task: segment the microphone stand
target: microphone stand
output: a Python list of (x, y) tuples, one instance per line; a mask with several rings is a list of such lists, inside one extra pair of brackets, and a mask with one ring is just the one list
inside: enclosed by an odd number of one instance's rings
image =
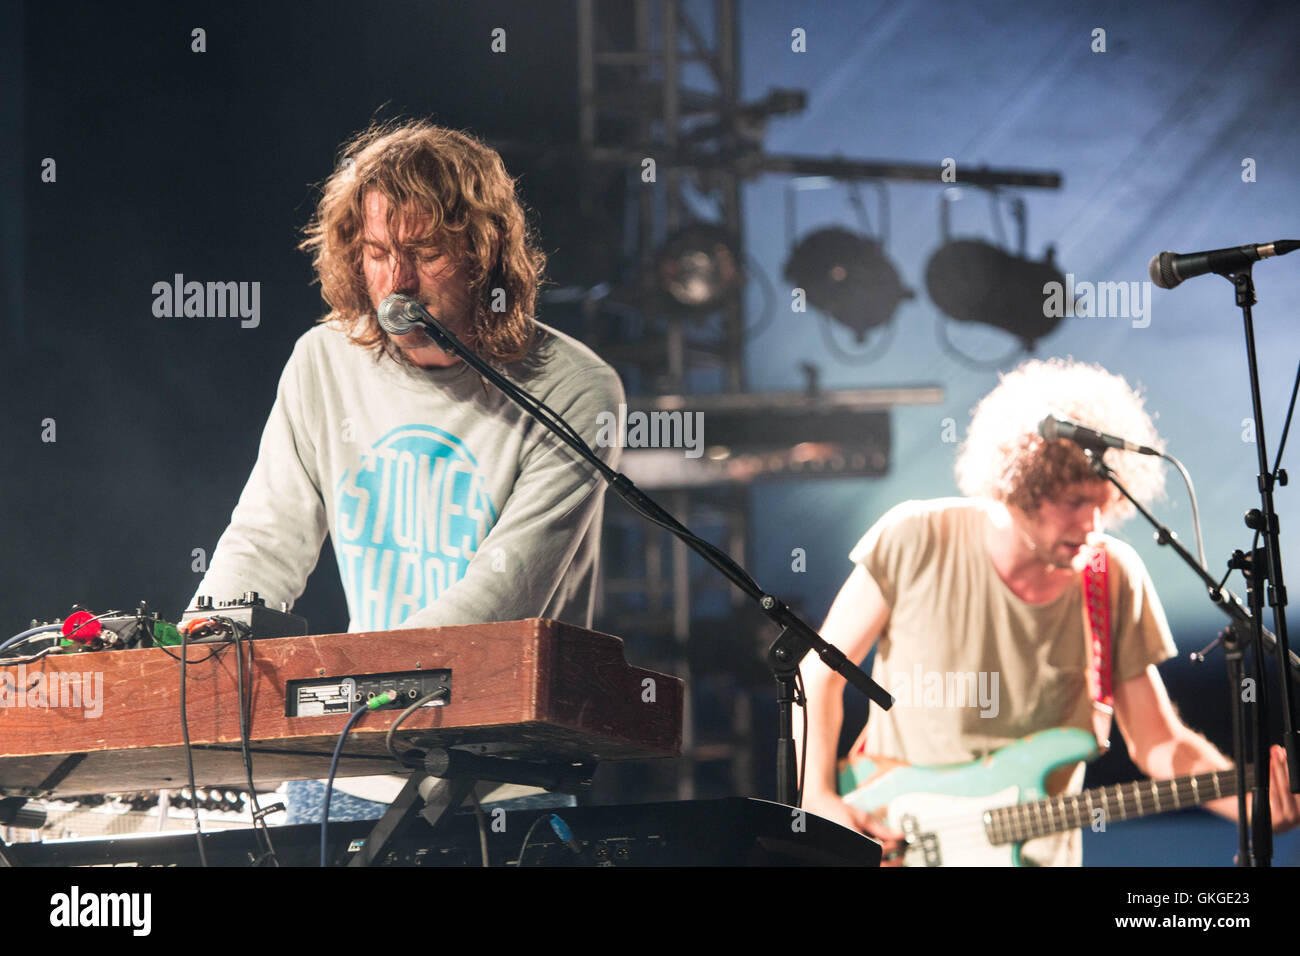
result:
[[(1261, 563), (1236, 550), (1228, 567), (1242, 570), (1248, 585), (1249, 612), (1232, 592), (1223, 588), (1179, 541), (1174, 533), (1133, 497), (1103, 459), (1102, 449), (1084, 449), (1096, 474), (1113, 484), (1154, 529), (1158, 545), (1169, 546), (1203, 580), (1211, 600), (1233, 620), (1215, 641), (1224, 643), (1228, 670), (1233, 730), (1233, 757), (1236, 770), (1238, 810), (1239, 865), (1271, 866), (1272, 836), (1269, 802), (1269, 759), (1262, 661), (1265, 643), (1275, 651), (1283, 664), (1281, 678), (1285, 693), (1292, 681), (1300, 682), (1300, 659), (1261, 624), (1262, 598), (1256, 573)], [(1248, 709), (1243, 690), (1242, 670), (1243, 648), (1248, 641), (1254, 649), (1249, 675), (1256, 690), (1257, 713)], [(1254, 800), (1250, 828), (1246, 823), (1245, 800), (1248, 784), (1245, 757), (1248, 737), (1254, 732), (1253, 778), (1250, 788)], [(1200, 661), (1213, 645), (1193, 657)], [(1296, 787), (1296, 776), (1292, 776), (1292, 788)]]
[[(531, 416), (543, 424), (591, 466), (632, 509), (650, 521), (674, 534), (756, 603), (767, 616), (783, 630), (767, 651), (767, 662), (778, 685), (779, 730), (777, 744), (777, 798), (780, 803), (796, 807), (800, 801), (793, 724), (793, 705), (800, 702), (797, 686), (799, 662), (814, 649), (825, 664), (886, 711), (892, 707), (894, 698), (835, 647), (827, 642), (776, 596), (766, 593), (743, 568), (725, 552), (695, 535), (651, 498), (643, 493), (624, 475), (611, 469), (560, 416), (509, 380), (472, 351), (415, 300), (402, 297), (410, 307), (404, 318), (420, 325), (444, 352), (456, 355)], [(390, 334), (404, 334), (387, 328)]]
[[(1252, 598), (1256, 647), (1262, 650), (1262, 614), (1263, 594), (1257, 592), (1266, 585), (1277, 637), (1275, 648), (1280, 670), (1284, 674), (1289, 652), (1285, 612), (1286, 596), (1281, 559), (1279, 523), (1273, 500), (1273, 485), (1277, 479), (1268, 465), (1252, 312), (1256, 299), (1251, 262), (1224, 275), (1234, 286), (1236, 304), (1242, 311), (1256, 438), (1259, 473), (1257, 479), (1262, 509), (1247, 512), (1245, 524), (1262, 538), (1263, 546), (1244, 556), (1242, 561), (1249, 569), (1248, 581), (1252, 582), (1257, 593)], [(1283, 744), (1286, 749), (1291, 793), (1300, 793), (1300, 739), (1297, 735), (1296, 699), (1289, 681), (1282, 677), (1280, 686), (1283, 724)], [(1257, 776), (1267, 776), (1267, 751), (1261, 743), (1261, 767)], [(1268, 814), (1267, 787), (1265, 783), (1262, 813)], [(1257, 784), (1255, 813), (1260, 815), (1259, 796), (1260, 790)], [(1262, 694), (1259, 720), (1262, 726), (1265, 714)], [(1260, 678), (1264, 677), (1261, 656), (1257, 665)], [(1266, 846), (1271, 859), (1271, 827)], [(1285, 484), (1284, 472), (1280, 480)]]

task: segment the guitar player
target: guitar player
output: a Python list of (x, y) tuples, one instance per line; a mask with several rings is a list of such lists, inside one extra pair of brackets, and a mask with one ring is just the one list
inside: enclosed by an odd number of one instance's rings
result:
[[(1094, 473), (1080, 445), (1039, 437), (1038, 424), (1049, 413), (1156, 448), (1161, 441), (1137, 391), (1100, 367), (1056, 359), (1023, 363), (978, 404), (956, 462), (957, 482), (965, 497), (906, 502), (888, 510), (849, 554), (855, 566), (828, 613), (820, 634), (856, 661), (878, 643), (872, 677), (900, 700), (889, 712), (872, 705), (866, 729), (852, 750), (914, 764), (968, 763), (1034, 732), (1060, 727), (1080, 727), (1105, 740), (1109, 725), (1107, 695), (1133, 761), (1153, 779), (1229, 768), (1228, 758), (1179, 719), (1155, 667), (1176, 653), (1164, 612), (1143, 563), (1131, 546), (1102, 533), (1102, 528), (1131, 516), (1133, 506)], [(836, 748), (841, 726), (843, 680), (816, 660), (804, 666), (808, 724), (805, 809), (883, 840), (887, 857), (900, 851), (902, 836), (836, 794)], [(1163, 467), (1157, 458), (1111, 450), (1104, 459), (1137, 500), (1147, 504), (1163, 490)], [(1300, 823), (1300, 801), (1290, 792), (1283, 750), (1274, 746), (1271, 756), (1271, 810), (1276, 833)], [(1073, 830), (1025, 843), (1024, 861), (1033, 865), (1080, 865), (1081, 831)], [(996, 699), (949, 699), (936, 690), (953, 674), (978, 676)], [(1059, 775), (1054, 792), (1080, 792), (1084, 766), (1081, 762)], [(1090, 603), (1085, 594), (1085, 570), (1106, 569)], [(1236, 820), (1235, 798), (1206, 803), (1217, 814)], [(1108, 662), (1091, 651), (1099, 636), (1110, 646)], [(1086, 612), (1107, 632), (1098, 635)]]

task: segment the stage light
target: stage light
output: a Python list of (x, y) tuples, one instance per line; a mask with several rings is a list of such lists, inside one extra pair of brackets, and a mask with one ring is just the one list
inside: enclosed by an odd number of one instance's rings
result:
[(784, 267), (783, 273), (786, 280), (805, 291), (808, 304), (831, 317), (852, 331), (857, 342), (862, 342), (871, 330), (888, 322), (901, 302), (914, 296), (914, 292), (903, 285), (896, 270), (886, 257), (880, 241), (842, 228), (832, 227), (813, 231), (796, 245)]
[(1003, 330), (1016, 337), (1025, 351), (1032, 352), (1040, 339), (1054, 331), (1061, 321), (1060, 316), (1046, 315), (1044, 287), (1049, 282), (1059, 282), (1063, 288), (1066, 281), (1053, 262), (1053, 251), (1050, 247), (1041, 262), (1015, 255), (981, 239), (948, 240), (932, 255), (926, 267), (925, 280), (929, 298), (945, 314), (959, 322), (984, 324)]
[(743, 282), (738, 245), (731, 233), (720, 226), (697, 224), (686, 227), (669, 238), (656, 256), (655, 271), (659, 288), (670, 310), (685, 313), (703, 313), (719, 309), (736, 296)]

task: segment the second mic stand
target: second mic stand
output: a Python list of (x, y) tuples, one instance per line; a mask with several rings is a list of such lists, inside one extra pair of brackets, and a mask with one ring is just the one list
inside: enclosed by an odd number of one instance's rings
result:
[[(1100, 450), (1087, 449), (1086, 453), (1095, 472), (1115, 486), (1155, 530), (1157, 543), (1171, 548), (1202, 580), (1212, 601), (1233, 620), (1221, 636), (1227, 652), (1234, 733), (1233, 754), (1237, 777), (1239, 845), (1252, 851), (1239, 854), (1239, 864), (1245, 866), (1250, 858), (1257, 866), (1269, 866), (1271, 861), (1272, 839), (1269, 803), (1269, 758), (1262, 661), (1265, 642), (1282, 654), (1276, 638), (1262, 625), (1256, 605), (1263, 605), (1258, 582), (1254, 575), (1259, 566), (1236, 551), (1230, 566), (1244, 564), (1251, 610), (1247, 611), (1233, 592), (1223, 588), (1179, 541), (1174, 533), (1134, 498), (1105, 462)], [(1247, 709), (1242, 678), (1242, 650), (1248, 643), (1254, 648), (1250, 675), (1254, 681), (1256, 714)], [(1300, 658), (1287, 650), (1284, 658), (1289, 664), (1282, 677), (1300, 683)], [(1246, 740), (1252, 730), (1254, 738), (1253, 773), (1248, 779), (1246, 761)], [(1253, 810), (1249, 830), (1244, 812), (1244, 794), (1251, 789)]]

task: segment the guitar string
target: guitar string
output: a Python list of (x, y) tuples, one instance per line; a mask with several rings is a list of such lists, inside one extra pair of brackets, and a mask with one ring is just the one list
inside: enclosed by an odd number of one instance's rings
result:
[[(1006, 840), (998, 844), (991, 843), (991, 831), (1028, 830), (1027, 840), (1086, 827), (1084, 820), (1091, 815), (1087, 799), (1081, 794), (1070, 795), (1071, 804), (1052, 805), (1058, 798), (1039, 798), (980, 812), (978, 818), (972, 818), (972, 811), (926, 815), (926, 826), (931, 829), (943, 829), (946, 837), (951, 834), (977, 843), (982, 842), (992, 845), (1007, 845), (1018, 841)], [(1163, 811), (1162, 802), (1172, 802), (1168, 809), (1180, 809), (1183, 803), (1175, 799), (1173, 790), (1158, 799), (1149, 791), (1143, 790), (1135, 794), (1097, 794), (1104, 809), (1110, 809), (1111, 800), (1105, 797), (1115, 797), (1123, 815), (1117, 819), (1127, 819), (1136, 814), (1129, 813), (1130, 805), (1140, 815)], [(999, 815), (987, 826), (982, 818), (985, 811)]]
[[(1166, 781), (1157, 781), (1155, 788), (1147, 787), (1148, 782), (1135, 781), (1130, 784), (1118, 784), (1113, 789), (1101, 788), (1067, 796), (1072, 805), (1051, 806), (1059, 797), (1037, 798), (981, 812), (974, 820), (970, 811), (951, 813), (927, 814), (926, 825), (929, 830), (944, 829), (945, 846), (963, 848), (970, 846), (1009, 847), (1020, 841), (1008, 840), (992, 844), (990, 831), (1018, 829), (1030, 830), (1025, 839), (1030, 840), (1086, 827), (1082, 819), (1090, 814), (1092, 801), (1085, 795), (1093, 793), (1106, 811), (1110, 812), (1112, 800), (1117, 804), (1122, 815), (1118, 820), (1188, 807), (1200, 804), (1180, 800), (1176, 789), (1168, 786), (1162, 794), (1160, 787)], [(982, 819), (983, 812), (1000, 812), (1000, 816), (988, 827)], [(1081, 822), (1058, 826), (1056, 818), (1067, 819), (1071, 814)], [(1210, 771), (1193, 777), (1212, 776), (1216, 771)], [(1048, 828), (1042, 832), (1033, 832), (1045, 823)], [(1124, 793), (1123, 787), (1132, 787), (1132, 792)]]

